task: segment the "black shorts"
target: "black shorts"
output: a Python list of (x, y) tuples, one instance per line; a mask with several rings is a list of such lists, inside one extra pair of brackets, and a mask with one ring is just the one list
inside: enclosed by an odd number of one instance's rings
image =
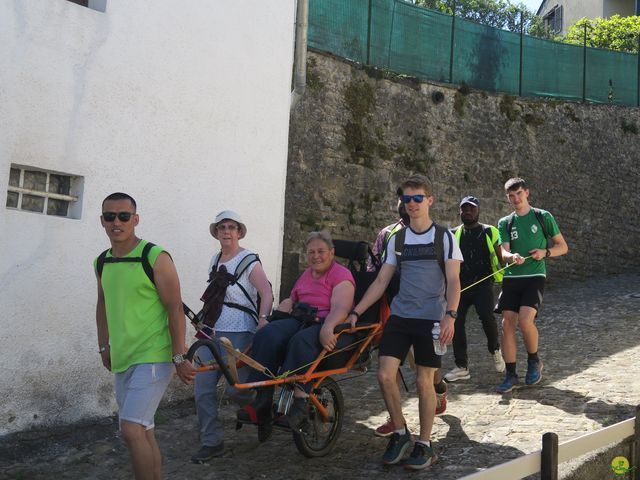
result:
[(433, 346), (432, 329), (434, 322), (433, 320), (418, 319), (409, 319), (392, 315), (385, 326), (379, 348), (379, 356), (391, 356), (403, 361), (412, 345), (414, 348), (415, 364), (421, 366), (435, 368), (441, 368), (441, 356), (435, 354)]
[(521, 306), (527, 306), (539, 310), (542, 304), (545, 281), (545, 277), (539, 276), (516, 278), (509, 278), (505, 277), (503, 280), (502, 290), (499, 296), (495, 312), (500, 314), (504, 310), (519, 312)]

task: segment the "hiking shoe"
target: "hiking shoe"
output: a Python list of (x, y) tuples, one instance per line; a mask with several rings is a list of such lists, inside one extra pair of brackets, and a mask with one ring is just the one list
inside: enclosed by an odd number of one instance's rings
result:
[(496, 372), (501, 373), (505, 371), (506, 367), (505, 361), (504, 361), (501, 350), (497, 349), (492, 355)]
[(383, 457), (383, 463), (389, 465), (398, 463), (412, 444), (412, 436), (408, 429), (405, 426), (405, 433), (401, 434), (394, 432), (392, 434)]
[(417, 441), (409, 458), (404, 461), (403, 465), (405, 469), (414, 470), (419, 470), (435, 464), (438, 460), (438, 458), (433, 449), (433, 448)]
[(470, 378), (469, 368), (461, 367), (457, 366), (451, 370), (446, 374), (445, 374), (444, 378), (446, 382), (454, 382), (458, 380), (466, 380)]
[(507, 371), (505, 378), (501, 384), (497, 386), (496, 391), (498, 393), (507, 393), (511, 391), (515, 388), (519, 388), (519, 380), (517, 375), (513, 375)]
[(253, 401), (249, 404), (242, 407), (236, 414), (238, 422), (246, 424), (263, 424), (271, 421), (272, 413), (272, 392), (266, 388), (263, 388), (258, 391)]
[(210, 446), (204, 445), (200, 448), (198, 452), (191, 457), (192, 462), (197, 464), (201, 464), (215, 457), (221, 456), (224, 452), (224, 443), (220, 442), (217, 446)]
[(392, 422), (390, 417), (388, 417), (386, 422), (375, 429), (374, 433), (376, 436), (383, 437), (387, 437), (392, 435), (395, 430), (395, 428), (393, 422)]
[(525, 379), (525, 383), (528, 387), (539, 383), (542, 377), (543, 363), (539, 360), (537, 361), (528, 361), (528, 366)]
[(286, 416), (289, 425), (292, 430), (299, 430), (308, 419), (308, 403), (306, 398), (294, 398), (294, 399)]
[(445, 392), (443, 393), (437, 393), (436, 391), (436, 397), (437, 401), (436, 406), (435, 415), (439, 415), (445, 412), (447, 407), (448, 386), (445, 382)]

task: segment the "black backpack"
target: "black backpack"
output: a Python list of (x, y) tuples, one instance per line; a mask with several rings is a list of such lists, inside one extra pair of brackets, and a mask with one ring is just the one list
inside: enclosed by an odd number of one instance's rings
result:
[[(392, 235), (389, 239), (395, 236), (395, 246), (394, 250), (396, 254), (398, 268), (397, 269), (387, 288), (386, 292), (389, 298), (389, 302), (399, 291), (401, 261), (397, 258), (401, 256), (404, 247), (407, 227), (405, 226)], [(446, 286), (446, 272), (444, 256), (444, 236), (448, 229), (439, 225), (434, 223), (435, 230), (434, 243), (436, 259), (444, 276)]]
[(150, 250), (156, 245), (150, 242), (147, 242), (142, 251), (140, 257), (128, 257), (124, 258), (114, 257), (106, 257), (110, 249), (105, 250), (97, 257), (96, 268), (99, 278), (101, 278), (105, 263), (126, 263), (137, 262), (142, 263), (142, 266), (149, 280), (155, 285), (153, 268), (150, 264), (148, 257)]
[[(251, 315), (257, 324), (259, 322), (258, 314), (259, 312), (261, 299), (259, 293), (257, 296), (257, 300), (255, 303), (242, 284), (237, 281), (249, 267), (251, 265), (256, 262), (260, 262), (259, 256), (254, 253), (250, 253), (243, 258), (237, 266), (233, 274), (233, 279), (230, 283), (230, 285), (237, 285), (248, 300), (250, 301), (251, 307), (249, 307), (232, 302), (223, 302), (223, 304), (231, 308), (235, 308)], [(221, 254), (219, 252), (211, 271), (214, 273), (218, 270), (218, 266)]]
[[(536, 218), (542, 229), (547, 244), (547, 248), (553, 247), (554, 243), (550, 236), (548, 234), (543, 216), (541, 210), (537, 208), (531, 207), (534, 213)], [(511, 233), (515, 216), (515, 212), (512, 212), (507, 218), (507, 223), (506, 227), (510, 244), (511, 241)]]

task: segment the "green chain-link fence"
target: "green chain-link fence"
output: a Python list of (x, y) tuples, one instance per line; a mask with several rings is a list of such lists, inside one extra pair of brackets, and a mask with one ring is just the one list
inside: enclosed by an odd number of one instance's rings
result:
[(526, 96), (546, 96), (602, 103), (608, 102), (634, 106), (639, 105), (639, 81), (640, 57), (636, 55), (555, 42), (485, 26), (419, 7), (401, 0), (310, 0), (309, 23), (309, 46), (318, 50), (327, 51), (354, 61), (441, 82), (465, 83), (474, 88)]

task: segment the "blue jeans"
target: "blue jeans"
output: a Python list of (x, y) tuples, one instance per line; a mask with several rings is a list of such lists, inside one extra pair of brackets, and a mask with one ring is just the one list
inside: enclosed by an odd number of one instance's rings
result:
[[(314, 324), (305, 328), (301, 328), (301, 323), (293, 318), (286, 318), (272, 322), (257, 332), (254, 339), (251, 357), (266, 367), (273, 373), (291, 371), (295, 371), (294, 374), (304, 374), (309, 367), (309, 363), (313, 362), (318, 356), (323, 348), (319, 340), (319, 335), (322, 323)], [(340, 349), (353, 342), (355, 336), (344, 332), (339, 338), (336, 349)], [(260, 372), (252, 369), (248, 377), (248, 382), (260, 381), (270, 378)], [(305, 386), (308, 391), (311, 387), (310, 383)], [(266, 387), (273, 392), (274, 387)]]
[[(196, 375), (194, 392), (200, 432), (200, 441), (203, 446), (215, 446), (223, 441), (223, 427), (219, 417), (217, 391), (217, 385), (222, 373), (219, 369), (200, 373)], [(250, 332), (216, 332), (216, 337), (227, 337), (238, 350), (243, 351), (251, 344), (254, 334)], [(226, 385), (225, 393), (239, 405), (243, 406), (251, 402), (253, 394), (251, 390), (240, 390)], [(208, 362), (213, 360), (213, 356), (208, 348), (201, 348), (196, 352), (202, 362)], [(239, 381), (244, 382), (248, 374), (249, 367), (244, 367), (238, 370)], [(226, 352), (221, 348), (222, 356), (226, 359)]]

